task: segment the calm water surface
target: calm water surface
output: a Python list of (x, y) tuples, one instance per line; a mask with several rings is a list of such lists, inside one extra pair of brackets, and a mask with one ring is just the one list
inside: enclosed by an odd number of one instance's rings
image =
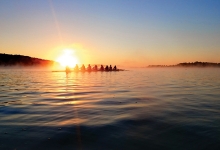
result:
[(101, 149), (180, 149), (220, 149), (220, 69), (216, 68), (205, 69), (165, 68), (155, 69), (141, 69), (119, 72), (107, 72), (73, 73), (68, 74), (61, 72), (20, 70), (4, 69), (0, 70), (0, 149), (6, 150), (19, 149), (23, 150), (38, 149)]

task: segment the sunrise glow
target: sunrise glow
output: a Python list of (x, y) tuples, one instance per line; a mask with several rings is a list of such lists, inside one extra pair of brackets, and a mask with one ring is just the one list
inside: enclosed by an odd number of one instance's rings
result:
[(77, 58), (74, 54), (74, 51), (69, 49), (67, 49), (62, 51), (64, 52), (55, 60), (60, 63), (60, 65), (64, 67), (68, 66), (69, 67), (74, 67), (75, 65), (79, 63)]

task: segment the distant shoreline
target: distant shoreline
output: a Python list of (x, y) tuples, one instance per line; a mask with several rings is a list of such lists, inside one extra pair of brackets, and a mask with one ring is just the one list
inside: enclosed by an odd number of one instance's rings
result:
[[(11, 67), (9, 68), (30, 67), (48, 67), (58, 63), (58, 62), (50, 60), (40, 59), (42, 58), (36, 58), (28, 56), (20, 55), (14, 54), (16, 55), (10, 54), (0, 53), (0, 68)], [(208, 67), (220, 68), (220, 63), (206, 62), (202, 62), (196, 61), (194, 62), (187, 62), (181, 63), (174, 65), (151, 65), (144, 67), (133, 67), (136, 68), (158, 68), (183, 67), (197, 67), (201, 68)]]
[(174, 67), (197, 67), (201, 68), (208, 67), (213, 67), (217, 68), (215, 67), (220, 67), (220, 63), (205, 62), (201, 62), (195, 61), (197, 62), (188, 62), (187, 64), (187, 62), (176, 64), (178, 65), (150, 65), (146, 67), (149, 68), (159, 68)]

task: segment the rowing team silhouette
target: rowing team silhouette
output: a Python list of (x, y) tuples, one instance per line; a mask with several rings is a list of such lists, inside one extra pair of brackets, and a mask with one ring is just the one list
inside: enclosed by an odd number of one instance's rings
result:
[[(90, 63), (87, 68), (86, 68), (84, 64), (79, 68), (77, 64), (76, 65), (73, 69), (73, 71), (118, 71), (117, 67), (116, 66), (116, 65), (112, 68), (111, 64), (110, 66), (106, 65), (105, 68), (102, 64), (99, 69), (97, 65), (96, 65), (92, 67), (91, 67)], [(70, 72), (71, 71), (70, 67), (66, 66), (66, 72)]]

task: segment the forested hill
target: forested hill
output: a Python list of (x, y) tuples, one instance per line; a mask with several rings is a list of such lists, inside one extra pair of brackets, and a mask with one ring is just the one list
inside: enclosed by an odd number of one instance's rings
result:
[(50, 60), (46, 60), (37, 58), (35, 58), (27, 56), (20, 55), (4, 54), (0, 53), (0, 66), (49, 66), (54, 64), (55, 62)]

